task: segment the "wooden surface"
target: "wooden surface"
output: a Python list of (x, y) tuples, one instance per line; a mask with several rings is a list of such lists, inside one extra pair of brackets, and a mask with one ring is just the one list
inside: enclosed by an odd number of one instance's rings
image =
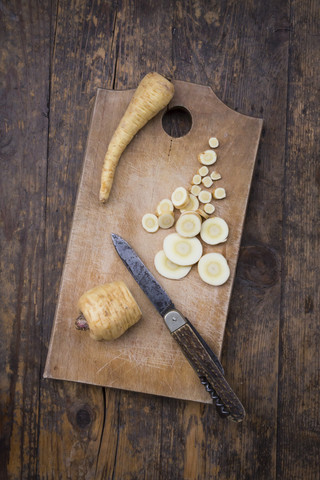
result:
[[(188, 134), (175, 138), (168, 135), (161, 124), (165, 110), (159, 113), (135, 138), (125, 151), (117, 168), (111, 196), (105, 206), (100, 204), (98, 196), (103, 159), (109, 142), (135, 90), (124, 91), (98, 90), (89, 131), (84, 163), (66, 255), (53, 329), (44, 375), (50, 378), (75, 381), (182, 399), (212, 403), (211, 399), (166, 327), (160, 316), (121, 261), (112, 243), (111, 233), (117, 233), (129, 242), (170, 296), (174, 304), (195, 326), (216, 354), (220, 355), (250, 187), (263, 120), (241, 115), (222, 104), (209, 87), (174, 80), (175, 94), (168, 107), (169, 116), (184, 108), (192, 115), (192, 125)], [(226, 187), (227, 198), (214, 202), (217, 215), (226, 220), (230, 230), (227, 242), (217, 246), (209, 246), (202, 242), (204, 254), (214, 251), (224, 254), (231, 269), (230, 279), (221, 287), (214, 287), (204, 283), (199, 276), (195, 266), (185, 278), (178, 281), (169, 280), (159, 275), (154, 266), (154, 256), (162, 247), (164, 238), (175, 231), (174, 227), (151, 234), (142, 229), (141, 220), (145, 213), (154, 212), (161, 198), (170, 198), (177, 185), (190, 189), (192, 179), (200, 165), (196, 156), (208, 148), (208, 140), (214, 133), (220, 140), (216, 162), (209, 170), (217, 169), (223, 178), (214, 185)], [(78, 315), (78, 300), (83, 293), (97, 285), (114, 281), (124, 280), (142, 310), (142, 320), (116, 341), (97, 343), (87, 334), (75, 330), (74, 322)]]
[[(14, 0), (0, 2), (1, 70), (1, 204), (1, 324), (1, 478), (20, 479), (221, 479), (225, 480), (244, 479), (319, 480), (320, 421), (319, 378), (319, 110), (319, 5), (317, 0), (197, 1), (192, 2), (148, 1), (91, 2), (75, 1), (20, 2)], [(221, 357), (228, 378), (247, 408), (247, 418), (241, 426), (220, 419), (211, 405), (42, 378), (81, 171), (90, 116), (97, 88), (134, 89), (143, 74), (153, 69), (173, 78), (210, 86), (227, 106), (244, 114), (265, 118), (251, 191)]]

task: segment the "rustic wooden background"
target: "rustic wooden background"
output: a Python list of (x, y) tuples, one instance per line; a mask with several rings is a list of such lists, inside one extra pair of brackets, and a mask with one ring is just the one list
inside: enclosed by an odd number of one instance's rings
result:
[[(0, 479), (97, 479), (130, 480), (284, 479), (313, 480), (320, 479), (319, 310), (319, 161), (320, 9), (318, 0), (214, 0), (159, 1), (10, 0), (0, 2), (1, 74), (1, 136), (0, 140), (1, 176), (0, 204), (1, 218), (1, 332), (1, 422)], [(174, 78), (209, 85), (230, 108), (265, 119), (253, 183), (222, 355), (227, 377), (247, 408), (247, 418), (241, 426), (222, 420), (211, 406), (42, 378), (85, 146), (92, 107), (97, 87), (122, 89), (135, 87), (146, 72), (154, 70)]]

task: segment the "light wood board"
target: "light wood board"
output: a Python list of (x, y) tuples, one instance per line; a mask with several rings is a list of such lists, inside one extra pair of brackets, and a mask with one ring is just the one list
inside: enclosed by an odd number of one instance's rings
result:
[[(208, 403), (211, 399), (169, 333), (162, 319), (126, 269), (113, 247), (110, 234), (117, 233), (129, 242), (165, 289), (178, 309), (192, 322), (215, 352), (220, 356), (251, 181), (263, 120), (246, 116), (231, 110), (218, 99), (210, 88), (175, 80), (175, 94), (170, 106), (184, 106), (192, 115), (192, 127), (188, 134), (179, 138), (171, 138), (162, 128), (162, 112), (149, 122), (136, 136), (121, 157), (108, 203), (101, 206), (98, 199), (101, 168), (108, 143), (134, 91), (98, 90), (93, 113), (62, 278), (45, 370), (44, 377), (74, 381)], [(189, 186), (192, 178), (200, 166), (197, 160), (197, 154), (208, 148), (208, 139), (214, 135), (220, 140), (217, 163), (209, 169), (219, 171), (223, 178), (214, 184), (226, 188), (228, 198), (213, 202), (216, 208), (215, 214), (225, 219), (229, 225), (230, 233), (228, 241), (218, 246), (204, 245), (204, 253), (215, 251), (226, 255), (232, 274), (225, 285), (218, 287), (209, 286), (201, 281), (195, 265), (187, 277), (178, 281), (165, 279), (156, 272), (153, 263), (154, 255), (161, 249), (164, 237), (175, 229), (161, 230), (154, 234), (146, 233), (141, 226), (141, 218), (145, 213), (154, 211), (158, 202), (164, 198), (170, 198), (172, 191), (178, 186)], [(120, 279), (127, 284), (142, 310), (143, 318), (121, 337), (113, 342), (95, 342), (87, 332), (78, 332), (73, 324), (78, 314), (77, 303), (82, 293), (96, 285)]]

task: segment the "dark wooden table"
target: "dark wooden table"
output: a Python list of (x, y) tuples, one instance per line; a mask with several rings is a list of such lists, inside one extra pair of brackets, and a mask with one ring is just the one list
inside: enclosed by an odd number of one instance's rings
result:
[[(320, 478), (319, 325), (319, 200), (320, 168), (319, 157), (320, 11), (319, 0), (195, 1), (85, 1), (81, 0), (23, 1), (0, 1), (1, 68), (1, 205), (1, 418), (0, 479), (158, 479), (167, 480), (248, 479), (315, 480)], [(255, 171), (221, 360), (228, 378), (247, 408), (247, 418), (240, 426), (219, 418), (212, 406), (42, 378), (85, 146), (92, 107), (97, 87), (122, 89), (135, 87), (144, 74), (152, 69), (173, 78), (208, 85), (231, 109), (265, 119)]]

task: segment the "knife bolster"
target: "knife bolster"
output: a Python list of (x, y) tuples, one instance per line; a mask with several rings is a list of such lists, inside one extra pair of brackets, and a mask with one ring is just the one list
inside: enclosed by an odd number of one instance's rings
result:
[(187, 323), (186, 319), (179, 311), (175, 310), (171, 310), (164, 315), (164, 320), (170, 332), (172, 333)]

